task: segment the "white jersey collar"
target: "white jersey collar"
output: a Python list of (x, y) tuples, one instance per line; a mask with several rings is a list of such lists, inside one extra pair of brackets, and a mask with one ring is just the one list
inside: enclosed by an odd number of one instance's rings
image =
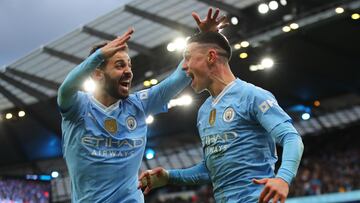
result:
[(100, 102), (92, 95), (90, 97), (93, 103), (97, 107), (102, 111), (105, 113), (111, 112), (112, 111), (118, 108), (121, 101), (120, 98), (118, 101), (111, 105), (107, 107)]
[(234, 80), (225, 87), (217, 97), (213, 99), (212, 104), (213, 108), (220, 100), (228, 91), (229, 89), (230, 91), (231, 87), (233, 87), (235, 84), (236, 79)]

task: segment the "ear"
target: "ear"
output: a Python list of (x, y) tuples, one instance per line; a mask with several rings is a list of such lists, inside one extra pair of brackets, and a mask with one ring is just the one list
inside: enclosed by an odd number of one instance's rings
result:
[(92, 74), (92, 78), (96, 81), (100, 81), (104, 78), (104, 74), (102, 70), (97, 68), (96, 68)]
[(217, 58), (217, 53), (215, 49), (210, 49), (208, 52), (208, 64), (211, 65), (212, 65), (216, 62)]

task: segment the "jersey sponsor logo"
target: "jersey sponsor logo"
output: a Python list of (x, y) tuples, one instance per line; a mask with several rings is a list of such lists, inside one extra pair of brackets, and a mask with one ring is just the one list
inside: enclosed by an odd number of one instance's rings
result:
[(275, 105), (277, 105), (277, 102), (274, 100), (266, 100), (264, 101), (258, 106), (260, 110), (264, 113), (266, 113), (269, 109)]
[(213, 145), (220, 142), (220, 143), (224, 143), (232, 140), (236, 138), (237, 137), (237, 133), (235, 132), (223, 132), (225, 133), (214, 134), (201, 137), (203, 145), (206, 146)]
[(82, 144), (88, 148), (91, 156), (100, 157), (127, 157), (135, 153), (136, 149), (138, 149), (143, 146), (144, 146), (145, 142), (145, 137), (141, 138), (127, 139), (116, 139), (109, 137), (103, 138), (105, 137), (89, 136), (85, 135), (81, 140)]
[(139, 96), (141, 100), (144, 100), (148, 98), (148, 90), (143, 90), (139, 92)]
[(92, 150), (91, 155), (91, 156), (108, 157), (127, 157), (133, 154), (134, 154), (135, 151), (134, 150), (126, 151), (107, 150)]
[(228, 148), (230, 144), (229, 142), (233, 140), (237, 137), (237, 133), (235, 132), (225, 132), (223, 133), (215, 134), (204, 136), (202, 138), (202, 142), (203, 146), (205, 149), (205, 154), (208, 155), (216, 154), (220, 155)]
[(234, 119), (235, 115), (235, 112), (233, 108), (229, 107), (224, 111), (223, 116), (223, 120), (226, 122), (230, 122)]
[(118, 129), (117, 125), (117, 121), (116, 120), (111, 118), (112, 119), (106, 119), (104, 122), (104, 126), (106, 130), (112, 134), (115, 134), (116, 133)]
[(133, 116), (129, 116), (126, 120), (126, 124), (127, 128), (131, 131), (135, 129), (136, 129), (137, 125), (137, 121), (136, 120)]
[(84, 136), (81, 141), (83, 145), (84, 145), (97, 148), (110, 148), (114, 149), (119, 148), (130, 148), (130, 149), (139, 147), (143, 146), (145, 142), (145, 138), (122, 139), (115, 139), (111, 137), (106, 137), (88, 136)]

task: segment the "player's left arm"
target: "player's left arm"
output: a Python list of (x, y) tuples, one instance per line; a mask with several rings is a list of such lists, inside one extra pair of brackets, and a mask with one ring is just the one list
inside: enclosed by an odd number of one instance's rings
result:
[(145, 90), (139, 92), (140, 98), (144, 97), (147, 99), (141, 99), (144, 103), (145, 111), (148, 114), (154, 114), (165, 111), (167, 109), (165, 105), (170, 101), (170, 99), (174, 97), (179, 93), (187, 86), (190, 84), (191, 78), (186, 76), (186, 73), (182, 69), (182, 62), (180, 62), (175, 71), (169, 76), (158, 84), (154, 86), (149, 89)]
[(254, 180), (254, 183), (259, 184), (264, 184), (264, 188), (259, 198), (259, 202), (268, 202), (271, 198), (275, 202), (279, 201), (284, 202), (287, 197), (289, 190), (289, 186), (292, 180), (296, 175), (300, 162), (304, 147), (301, 138), (296, 130), (291, 123), (291, 119), (279, 105), (271, 93), (265, 91), (260, 94), (255, 94), (253, 101), (253, 108), (256, 118), (259, 122), (273, 138), (277, 143), (283, 146), (282, 163), (275, 178), (267, 178), (258, 180)]

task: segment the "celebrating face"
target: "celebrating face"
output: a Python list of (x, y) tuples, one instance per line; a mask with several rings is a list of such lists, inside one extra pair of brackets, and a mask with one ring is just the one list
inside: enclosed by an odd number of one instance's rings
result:
[(131, 60), (126, 51), (120, 51), (115, 54), (110, 58), (108, 59), (103, 71), (104, 76), (103, 89), (108, 94), (114, 98), (119, 99), (123, 99), (128, 97), (131, 85), (132, 77), (133, 79), (133, 74), (131, 68)]

